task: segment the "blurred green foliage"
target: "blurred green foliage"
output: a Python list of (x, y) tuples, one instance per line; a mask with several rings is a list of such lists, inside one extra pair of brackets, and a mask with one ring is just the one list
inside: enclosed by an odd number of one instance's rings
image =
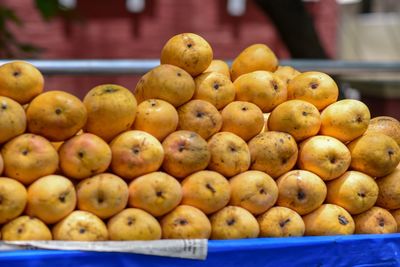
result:
[[(21, 28), (25, 26), (23, 19), (18, 16), (15, 10), (0, 3), (0, 57), (5, 58), (33, 58), (38, 56), (43, 50), (43, 49), (31, 43), (23, 42), (17, 39), (14, 33), (15, 29)], [(34, 0), (35, 7), (41, 16), (45, 21), (50, 21), (55, 18), (60, 17), (71, 20), (77, 18), (73, 11), (60, 4), (57, 0)]]

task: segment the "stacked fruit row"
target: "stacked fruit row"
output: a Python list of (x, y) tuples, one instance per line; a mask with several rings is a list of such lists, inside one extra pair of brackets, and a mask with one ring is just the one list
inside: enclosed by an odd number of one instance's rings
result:
[(233, 62), (231, 69), (222, 60), (213, 60), (212, 48), (201, 36), (187, 33), (172, 37), (164, 46), (161, 56), (161, 65), (148, 72), (140, 79), (133, 93), (121, 86), (109, 84), (97, 86), (88, 92), (83, 101), (68, 93), (60, 91), (43, 91), (43, 75), (33, 66), (24, 62), (11, 62), (0, 67), (0, 113), (1, 173), (5, 176), (0, 178), (0, 222), (2, 238), (6, 240), (150, 240), (164, 238), (200, 238), (223, 239), (366, 233), (394, 233), (400, 220), (400, 169), (395, 169), (400, 161), (400, 124), (395, 118), (381, 117), (370, 119), (369, 107), (357, 100), (338, 100), (338, 88), (332, 77), (317, 71), (301, 73), (290, 67), (280, 66), (274, 53), (265, 45), (257, 44), (246, 48)]

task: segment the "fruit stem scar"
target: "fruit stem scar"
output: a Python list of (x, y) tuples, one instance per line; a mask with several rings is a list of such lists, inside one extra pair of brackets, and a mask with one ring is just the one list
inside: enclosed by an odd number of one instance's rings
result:
[(80, 228), (79, 231), (80, 235), (81, 234), (85, 233), (86, 230), (84, 228)]
[(290, 222), (290, 218), (286, 219), (285, 221), (281, 221), (279, 224), (282, 229), (286, 224)]
[(306, 195), (305, 194), (302, 190), (299, 190), (297, 194), (297, 198), (300, 200), (304, 199)]
[(210, 190), (212, 193), (216, 193), (216, 191), (208, 182), (206, 185), (206, 188)]
[(338, 215), (338, 219), (340, 224), (345, 225), (349, 224), (348, 223), (348, 220), (343, 216), (342, 215)]
[(186, 47), (191, 48), (192, 46), (192, 44), (190, 43), (186, 45), (188, 46)]
[(60, 194), (58, 200), (59, 198), (60, 202), (64, 203), (66, 199), (67, 194), (69, 193), (66, 192), (62, 192), (64, 193)]
[(358, 192), (358, 194), (357, 195), (361, 197), (365, 197), (366, 196), (364, 192)]
[(156, 191), (156, 196), (159, 197), (163, 197), (163, 192), (161, 191)]
[(185, 219), (179, 219), (179, 223), (180, 225), (184, 225), (188, 224), (188, 221)]
[(20, 75), (20, 72), (18, 71), (14, 71), (13, 74), (14, 77), (16, 77)]
[(236, 221), (232, 218), (227, 220), (226, 221), (227, 225), (229, 225), (229, 226), (234, 224), (235, 222)]
[(260, 194), (266, 194), (266, 192), (264, 188), (261, 188), (259, 191)]
[(79, 158), (83, 158), (84, 156), (84, 152), (83, 151), (79, 151), (78, 154)]
[(214, 83), (213, 88), (216, 90), (220, 89), (219, 88), (219, 84), (218, 83)]
[(24, 149), (23, 151), (22, 149), (22, 154), (26, 156), (28, 153), (29, 152), (28, 149)]
[(242, 110), (243, 111), (247, 111), (249, 109), (246, 107), (242, 107), (241, 111)]
[(23, 232), (23, 228), (19, 227), (17, 230), (18, 234), (21, 234)]
[(7, 109), (7, 104), (6, 103), (2, 103), (1, 107), (3, 110)]
[(201, 118), (204, 114), (204, 113), (199, 111), (196, 113), (196, 117)]
[(316, 89), (318, 86), (318, 84), (314, 82), (310, 84), (310, 86), (312, 89)]
[(380, 227), (384, 227), (385, 226), (385, 222), (383, 218), (379, 218), (378, 221), (378, 223)]
[(307, 112), (303, 111), (302, 114), (303, 116), (307, 116), (309, 114)]
[(128, 226), (132, 225), (135, 220), (133, 219), (135, 218), (129, 217), (127, 219), (127, 225), (130, 225)]
[(62, 111), (61, 108), (56, 108), (55, 111), (56, 114), (59, 115), (63, 112)]

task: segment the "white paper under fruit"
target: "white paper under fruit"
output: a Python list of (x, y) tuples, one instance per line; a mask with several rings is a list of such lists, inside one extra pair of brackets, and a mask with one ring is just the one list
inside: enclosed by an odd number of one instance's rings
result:
[(70, 241), (12, 241), (0, 242), (0, 251), (22, 249), (39, 249), (62, 250), (75, 250), (86, 251), (109, 252), (118, 252), (133, 253), (149, 255), (162, 256), (202, 260), (207, 258), (208, 244), (206, 239), (192, 239), (180, 240), (166, 240), (144, 241), (112, 241), (92, 242)]

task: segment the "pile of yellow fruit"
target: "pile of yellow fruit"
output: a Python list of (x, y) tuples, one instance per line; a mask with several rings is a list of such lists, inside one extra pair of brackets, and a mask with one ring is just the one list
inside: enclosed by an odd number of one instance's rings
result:
[(247, 47), (234, 60), (230, 69), (224, 61), (213, 59), (212, 49), (205, 39), (195, 34), (185, 33), (172, 37), (161, 50), (161, 64), (148, 72), (140, 79), (133, 93), (122, 86), (110, 84), (100, 85), (89, 91), (82, 101), (69, 93), (60, 91), (43, 92), (44, 80), (40, 72), (27, 62), (15, 61), (0, 66), (0, 142), (1, 146), (0, 169), (0, 226), (2, 240), (144, 240), (194, 238), (226, 239), (397, 232), (400, 216), (400, 122), (390, 117), (370, 118), (368, 107), (358, 100), (338, 100), (338, 86), (328, 74), (315, 71), (301, 73), (289, 66), (280, 66), (275, 54), (265, 45), (257, 44)]

